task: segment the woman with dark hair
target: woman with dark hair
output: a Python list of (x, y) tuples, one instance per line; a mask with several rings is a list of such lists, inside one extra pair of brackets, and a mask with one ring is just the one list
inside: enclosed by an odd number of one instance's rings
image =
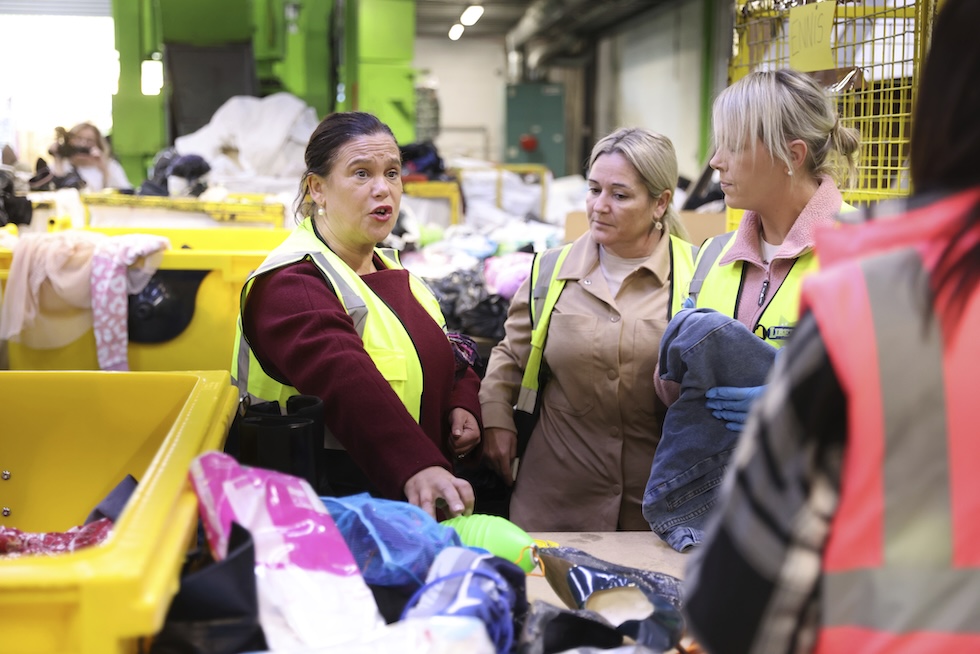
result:
[(980, 477), (974, 472), (980, 446), (975, 409), (976, 370), (980, 364), (980, 165), (980, 91), (980, 42), (975, 36), (980, 10), (977, 0), (946, 0), (937, 18), (918, 91), (911, 148), (912, 198), (874, 210), (871, 221), (824, 232), (816, 240), (823, 271), (804, 282), (802, 304), (806, 312), (760, 401), (751, 414), (726, 480), (727, 490), (709, 538), (690, 563), (686, 612), (695, 635), (708, 652), (903, 652), (980, 651)]
[(457, 360), (438, 302), (425, 285), (400, 265), (396, 252), (375, 247), (390, 234), (398, 214), (402, 190), (400, 153), (391, 129), (372, 115), (358, 111), (328, 115), (313, 132), (305, 152), (306, 168), (298, 199), (299, 225), (247, 281), (242, 293), (242, 311), (232, 373), (241, 392), (256, 400), (286, 402), (299, 394), (319, 397), (324, 404), (327, 480), (336, 495), (366, 492), (393, 499), (405, 499), (434, 515), (438, 505), (451, 515), (473, 512), (474, 495), (469, 483), (453, 475), (451, 461), (471, 455), (481, 440), (479, 378), (468, 366), (457, 373)]

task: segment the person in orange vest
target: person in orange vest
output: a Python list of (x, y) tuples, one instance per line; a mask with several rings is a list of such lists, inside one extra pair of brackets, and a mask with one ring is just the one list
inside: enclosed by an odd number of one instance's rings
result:
[(879, 205), (866, 223), (823, 232), (816, 241), (823, 270), (803, 283), (803, 317), (787, 349), (778, 359), (768, 389), (751, 412), (726, 480), (716, 520), (687, 569), (686, 615), (695, 638), (709, 653), (784, 652), (980, 652), (980, 478), (974, 470), (980, 457), (980, 432), (976, 417), (976, 371), (980, 363), (980, 177), (980, 41), (976, 37), (980, 6), (976, 0), (945, 0), (937, 18), (918, 91), (911, 142), (912, 198)]

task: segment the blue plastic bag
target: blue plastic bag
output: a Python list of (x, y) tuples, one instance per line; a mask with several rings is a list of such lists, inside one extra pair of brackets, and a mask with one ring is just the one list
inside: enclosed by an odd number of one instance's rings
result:
[(366, 493), (343, 497), (321, 497), (323, 502), (347, 543), (367, 584), (395, 588), (411, 592), (421, 587), (436, 556), (446, 547), (463, 545), (454, 529), (439, 524), (423, 510), (409, 503), (375, 498)]

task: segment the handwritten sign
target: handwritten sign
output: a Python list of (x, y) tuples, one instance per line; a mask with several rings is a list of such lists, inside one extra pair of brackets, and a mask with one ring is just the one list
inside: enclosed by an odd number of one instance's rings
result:
[(831, 46), (836, 5), (836, 0), (813, 3), (791, 8), (789, 14), (790, 66), (798, 71), (805, 72), (833, 69), (836, 65)]

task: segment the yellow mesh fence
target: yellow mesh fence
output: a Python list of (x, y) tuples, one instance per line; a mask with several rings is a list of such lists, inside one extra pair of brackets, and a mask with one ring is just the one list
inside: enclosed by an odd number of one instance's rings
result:
[[(831, 42), (836, 68), (812, 74), (830, 91), (837, 102), (842, 124), (860, 130), (861, 141), (856, 178), (843, 186), (845, 201), (861, 204), (909, 194), (908, 161), (912, 111), (915, 101), (919, 75), (934, 17), (941, 0), (822, 0), (837, 3)], [(790, 66), (789, 14), (792, 8), (805, 4), (805, 0), (755, 0), (737, 2), (733, 51), (729, 69), (730, 81), (734, 82), (755, 70), (773, 70)]]

